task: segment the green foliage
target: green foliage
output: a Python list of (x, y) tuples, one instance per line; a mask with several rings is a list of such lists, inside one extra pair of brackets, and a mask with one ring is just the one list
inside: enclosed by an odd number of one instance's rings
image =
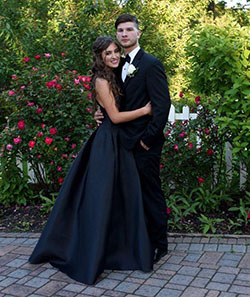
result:
[[(196, 111), (198, 115), (196, 119), (192, 119), (188, 121), (177, 121), (172, 124), (167, 122), (165, 133), (166, 141), (163, 148), (161, 172), (169, 185), (173, 185), (174, 189), (179, 191), (193, 189), (200, 185), (202, 185), (209, 189), (219, 183), (222, 175), (222, 167), (221, 156), (223, 153), (223, 136), (218, 133), (218, 128), (214, 122), (214, 112), (210, 111), (207, 104), (203, 103), (192, 109)], [(196, 101), (200, 104), (200, 98), (196, 96)], [(215, 165), (217, 165), (217, 169), (215, 169)]]
[(25, 205), (28, 203), (32, 204), (33, 193), (28, 184), (29, 176), (28, 178), (27, 172), (22, 172), (19, 167), (17, 167), (15, 160), (5, 160), (1, 158), (0, 183), (0, 204), (7, 205), (16, 204), (21, 205)]
[[(81, 147), (83, 143), (92, 131), (93, 123), (91, 94), (89, 90), (90, 77), (78, 75), (76, 71), (71, 71), (66, 69), (67, 57), (63, 54), (57, 57), (48, 54), (29, 59), (26, 56), (24, 70), (12, 77), (11, 90), (2, 93), (4, 98), (12, 108), (12, 112), (8, 119), (8, 127), (0, 134), (2, 147), (3, 151), (1, 161), (5, 166), (4, 171), (18, 177), (17, 170), (15, 163), (18, 158), (29, 163), (33, 170), (38, 189), (45, 189), (49, 193), (58, 190), (68, 169)], [(12, 180), (9, 181), (14, 188), (16, 183)]]
[(239, 204), (238, 206), (234, 206), (230, 208), (229, 207), (229, 211), (237, 212), (238, 214), (238, 218), (237, 222), (241, 224), (243, 223), (246, 225), (247, 225), (250, 218), (250, 194), (248, 191), (247, 193), (247, 197), (245, 202), (243, 199), (240, 199)]
[(218, 218), (209, 218), (202, 214), (201, 215), (199, 218), (200, 222), (201, 220), (202, 226), (202, 231), (204, 234), (208, 233), (208, 231), (212, 230), (212, 233), (216, 233), (216, 224), (223, 222), (225, 220)]
[(211, 96), (211, 108), (216, 109), (216, 117), (215, 121), (219, 128), (220, 133), (226, 136), (228, 140), (233, 146), (233, 151), (242, 162), (247, 165), (247, 171), (249, 175), (250, 156), (249, 152), (250, 148), (250, 100), (249, 62), (249, 53), (250, 53), (248, 40), (249, 32), (247, 28), (238, 26), (235, 24), (222, 24), (218, 23), (212, 25), (206, 24), (200, 27), (197, 27), (192, 36), (187, 47), (187, 53), (190, 58), (192, 72), (189, 73), (191, 81), (191, 86), (194, 90), (202, 92), (207, 95)]

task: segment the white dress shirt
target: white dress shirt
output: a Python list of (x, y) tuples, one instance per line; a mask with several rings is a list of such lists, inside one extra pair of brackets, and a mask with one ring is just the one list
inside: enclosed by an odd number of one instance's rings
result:
[(126, 62), (124, 65), (122, 69), (122, 78), (123, 82), (125, 81), (127, 74), (128, 69), (130, 64), (132, 64), (133, 61), (136, 55), (140, 49), (139, 45), (138, 47), (137, 47), (127, 55), (131, 56), (130, 57), (130, 62), (131, 63)]

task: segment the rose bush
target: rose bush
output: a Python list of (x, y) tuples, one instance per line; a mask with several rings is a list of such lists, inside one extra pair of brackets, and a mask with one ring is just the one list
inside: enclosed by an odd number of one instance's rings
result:
[[(74, 71), (66, 69), (67, 56), (63, 52), (59, 58), (47, 53), (46, 54), (23, 58), (26, 67), (22, 72), (13, 74), (10, 90), (2, 93), (8, 106), (13, 110), (8, 119), (8, 123), (1, 135), (1, 152), (2, 178), (0, 181), (0, 189), (6, 187), (6, 182), (12, 183), (9, 178), (14, 170), (17, 175), (16, 169), (13, 166), (18, 158), (29, 163), (34, 172), (34, 179), (38, 190), (42, 189), (49, 193), (57, 191), (61, 184), (70, 165), (75, 158), (83, 143), (93, 130), (92, 102), (91, 99), (90, 84), (91, 78), (88, 76), (83, 76)], [(19, 170), (20, 182), (23, 173)]]

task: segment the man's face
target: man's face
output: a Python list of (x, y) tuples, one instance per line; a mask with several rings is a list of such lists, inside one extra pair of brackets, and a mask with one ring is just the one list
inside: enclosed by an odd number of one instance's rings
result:
[(141, 34), (141, 33), (137, 28), (135, 23), (133, 22), (123, 22), (125, 23), (120, 23), (117, 28), (116, 36), (121, 46), (125, 49), (131, 48), (132, 49), (136, 48), (138, 45), (138, 41)]

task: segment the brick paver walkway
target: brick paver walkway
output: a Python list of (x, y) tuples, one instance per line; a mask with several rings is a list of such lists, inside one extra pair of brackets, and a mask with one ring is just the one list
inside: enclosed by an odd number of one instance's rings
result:
[(158, 264), (154, 266), (154, 271), (150, 273), (145, 273), (138, 271), (105, 271), (100, 281), (93, 286), (87, 286), (72, 280), (54, 268), (50, 264), (34, 265), (29, 264), (27, 260), (40, 234), (22, 233), (0, 233), (0, 297), (24, 297), (28, 296), (33, 297), (51, 296), (80, 297), (100, 296), (105, 297), (134, 297), (139, 296), (154, 297), (226, 297), (250, 297), (250, 236), (213, 237), (207, 237), (196, 235), (169, 235), (169, 254), (162, 259)]

